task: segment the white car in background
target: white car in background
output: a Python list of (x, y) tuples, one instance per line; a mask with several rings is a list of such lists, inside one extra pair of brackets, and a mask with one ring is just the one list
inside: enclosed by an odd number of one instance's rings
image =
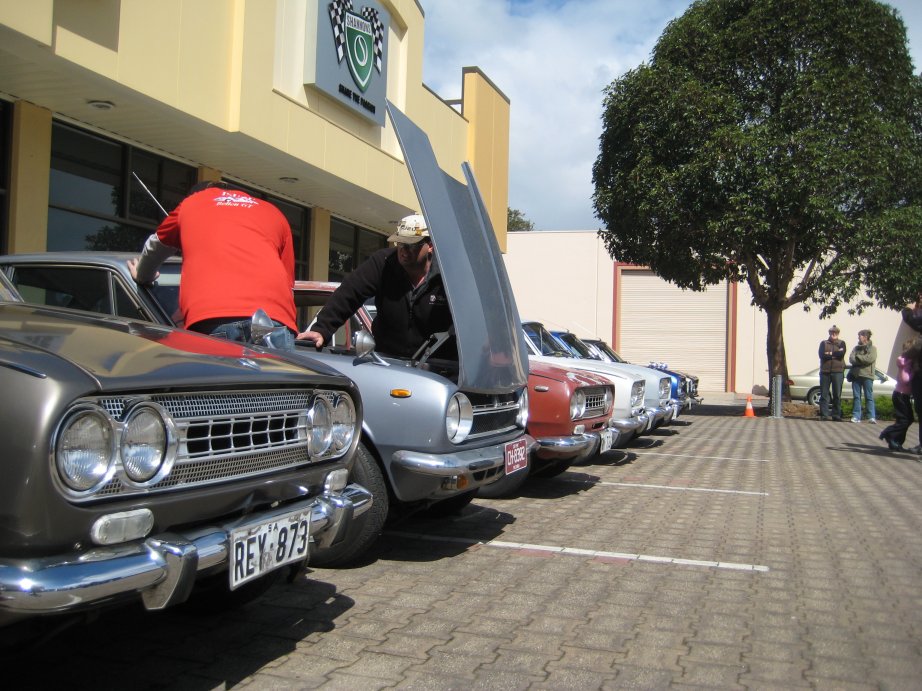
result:
[[(820, 378), (819, 367), (804, 374), (789, 376), (788, 383), (790, 390), (790, 395), (793, 400), (803, 400), (815, 406), (819, 406), (820, 390)], [(874, 397), (883, 396), (890, 398), (896, 386), (896, 380), (878, 369), (875, 369), (875, 380), (873, 386)], [(841, 398), (851, 400), (853, 396), (851, 383), (846, 380), (843, 384)], [(847, 377), (850, 366), (846, 365), (844, 373)]]

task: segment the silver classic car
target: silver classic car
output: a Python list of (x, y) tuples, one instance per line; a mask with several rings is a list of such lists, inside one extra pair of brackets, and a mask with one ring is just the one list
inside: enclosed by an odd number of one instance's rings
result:
[[(362, 433), (351, 478), (374, 493), (374, 506), (354, 526), (349, 539), (312, 554), (312, 562), (329, 566), (354, 561), (379, 535), (387, 518), (422, 509), (443, 512), (457, 511), (472, 500), (478, 488), (524, 469), (522, 462), (536, 442), (526, 432), (528, 359), (514, 301), (496, 240), (469, 168), (465, 165), (466, 186), (438, 169), (427, 136), (397, 110), (390, 109), (432, 238), (453, 317), (459, 359), (435, 360), (427, 350), (410, 361), (376, 355), (369, 332), (371, 316), (362, 308), (319, 353), (302, 341), (293, 356), (321, 363), (357, 382), (364, 405)], [(176, 310), (181, 264), (175, 259), (163, 265), (156, 286), (138, 286), (131, 278), (124, 261), (132, 255), (72, 252), (0, 256), (0, 266), (30, 299), (97, 312), (125, 315), (169, 325)], [(300, 282), (294, 288), (300, 326), (304, 329), (335, 288), (335, 284)]]
[(3, 431), (0, 550), (0, 638), (7, 639), (112, 603), (135, 600), (154, 611), (185, 602), (195, 588), (219, 602), (235, 603), (258, 595), (281, 573), (305, 565), (316, 547), (335, 545), (348, 536), (351, 522), (372, 507), (371, 493), (347, 480), (358, 443), (362, 405), (352, 381), (318, 364), (311, 368), (264, 349), (223, 341), (166, 326), (26, 303), (0, 272), (0, 421)]

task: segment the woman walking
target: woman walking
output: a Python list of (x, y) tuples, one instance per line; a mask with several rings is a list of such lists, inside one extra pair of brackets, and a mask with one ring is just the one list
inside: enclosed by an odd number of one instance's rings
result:
[(862, 418), (862, 398), (863, 396), (867, 413), (867, 419), (870, 424), (876, 424), (876, 410), (873, 391), (873, 383), (875, 378), (876, 348), (871, 342), (871, 330), (864, 329), (858, 332), (858, 343), (852, 350), (849, 356), (849, 361), (852, 365), (850, 378), (852, 382), (853, 394), (853, 413), (851, 421), (858, 424)]
[(898, 370), (896, 385), (892, 397), (892, 402), (894, 413), (894, 422), (881, 432), (880, 439), (886, 442), (891, 451), (906, 451), (903, 447), (908, 429), (913, 422), (913, 411), (911, 381), (916, 366), (917, 350), (916, 339), (909, 339), (904, 342), (902, 352), (897, 358)]

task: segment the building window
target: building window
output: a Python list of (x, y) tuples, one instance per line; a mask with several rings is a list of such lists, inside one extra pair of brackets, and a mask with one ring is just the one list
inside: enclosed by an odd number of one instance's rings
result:
[[(55, 121), (52, 130), (52, 142), (47, 239), (47, 250), (95, 250), (140, 251), (146, 238), (154, 231), (165, 214), (160, 208), (169, 211), (177, 205), (196, 181), (197, 168)], [(150, 191), (152, 199), (135, 177), (135, 173)]]
[(387, 246), (386, 236), (353, 225), (334, 217), (331, 221), (329, 262), (329, 281), (340, 281), (368, 257), (376, 251)]
[(8, 250), (9, 184), (9, 173), (11, 165), (11, 119), (12, 105), (0, 99), (0, 254), (6, 254)]

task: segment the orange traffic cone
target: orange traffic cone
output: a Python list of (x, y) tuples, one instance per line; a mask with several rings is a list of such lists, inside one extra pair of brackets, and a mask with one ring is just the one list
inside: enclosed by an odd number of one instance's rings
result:
[(754, 411), (752, 404), (752, 398), (750, 394), (747, 398), (746, 408), (745, 410), (744, 417), (756, 417)]

